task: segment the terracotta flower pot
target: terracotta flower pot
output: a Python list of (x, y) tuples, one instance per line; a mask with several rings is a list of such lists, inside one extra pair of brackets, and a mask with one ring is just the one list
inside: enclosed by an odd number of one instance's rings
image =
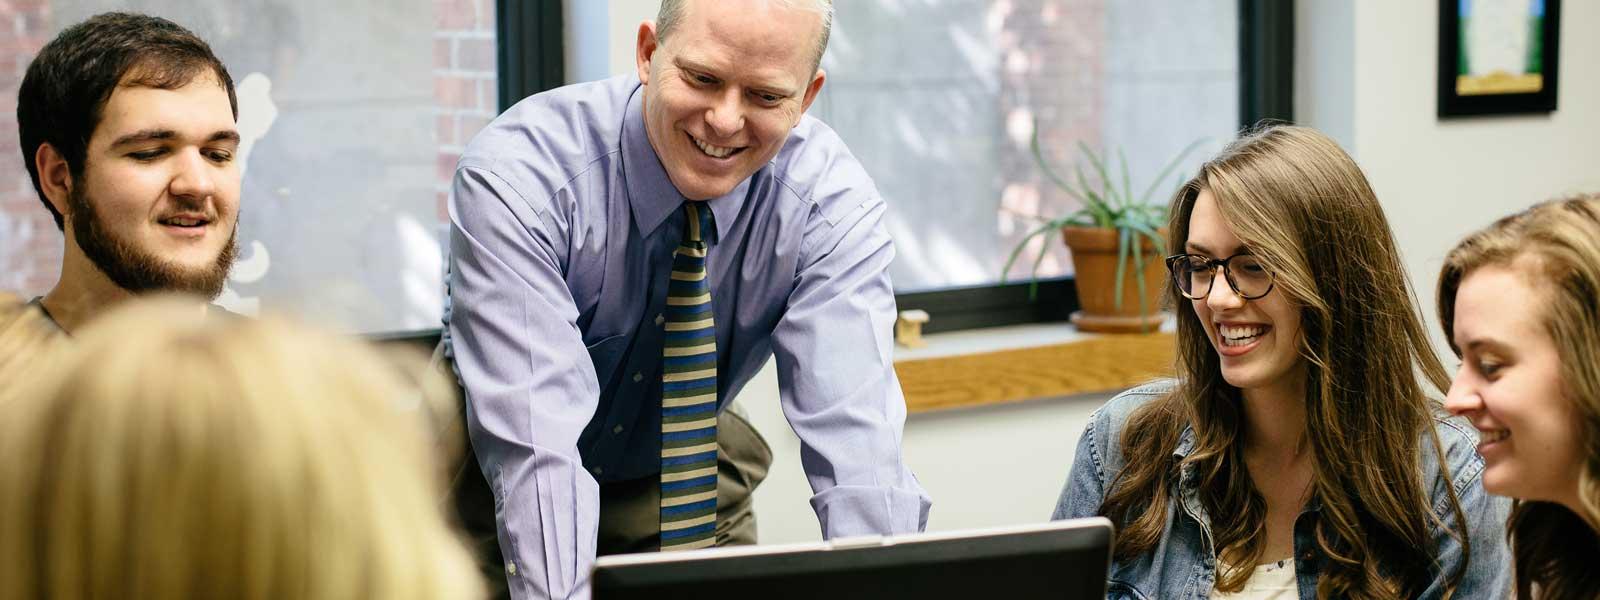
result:
[[(1120, 309), (1116, 301), (1116, 279), (1119, 237), (1116, 229), (1069, 227), (1061, 229), (1063, 238), (1071, 253), (1075, 271), (1076, 287), (1081, 309), (1071, 314), (1070, 321), (1082, 331), (1113, 333), (1151, 332), (1157, 329), (1167, 316), (1161, 311), (1162, 296), (1165, 291), (1167, 275), (1164, 258), (1150, 241), (1140, 236), (1145, 263), (1142, 273), (1145, 283), (1145, 299), (1141, 304), (1136, 278), (1141, 274), (1131, 256), (1122, 287)], [(1166, 232), (1163, 228), (1157, 233), (1164, 236)]]

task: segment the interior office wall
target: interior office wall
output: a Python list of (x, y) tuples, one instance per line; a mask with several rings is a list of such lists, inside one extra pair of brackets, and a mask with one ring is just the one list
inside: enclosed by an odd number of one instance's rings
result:
[(1302, 123), (1324, 129), (1345, 145), (1366, 172), (1387, 213), (1442, 356), (1448, 354), (1436, 319), (1434, 287), (1445, 252), (1467, 233), (1538, 201), (1570, 192), (1600, 190), (1600, 40), (1588, 33), (1600, 26), (1600, 3), (1571, 0), (1562, 3), (1558, 110), (1551, 114), (1486, 117), (1440, 121), (1436, 116), (1438, 2), (1425, 1), (1350, 0), (1299, 0), (1296, 108)]
[(609, 10), (609, 56), (610, 76), (635, 71), (635, 49), (638, 27), (642, 21), (655, 19), (659, 5), (659, 0), (608, 0)]

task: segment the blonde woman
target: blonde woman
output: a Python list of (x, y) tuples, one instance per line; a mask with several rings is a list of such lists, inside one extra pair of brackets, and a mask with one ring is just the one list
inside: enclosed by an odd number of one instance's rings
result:
[(1481, 432), (1480, 451), (1487, 464), (1481, 483), (1489, 493), (1517, 498), (1508, 526), (1519, 598), (1562, 599), (1600, 599), (1600, 452), (1600, 195), (1540, 204), (1469, 236), (1448, 255), (1440, 279), (1438, 299), (1442, 325), (1461, 362), (1445, 405), (1453, 412), (1467, 417)]
[(195, 320), (195, 305), (170, 300), (136, 301), (84, 329), (57, 365), (27, 383), (16, 398), (0, 410), (0, 599), (177, 598), (279, 599), (461, 599), (482, 597), (482, 583), (466, 550), (443, 518), (440, 474), (433, 460), (418, 391), (395, 366), (360, 344), (272, 320)]
[(1500, 521), (1505, 511), (1475, 485), (1482, 468), (1468, 424), (1448, 421), (1418, 382), (1418, 372), (1441, 391), (1448, 377), (1428, 343), (1383, 212), (1360, 169), (1336, 144), (1316, 131), (1298, 127), (1271, 127), (1245, 135), (1208, 162), (1175, 196), (1170, 223), (1172, 299), (1178, 314), (1176, 379), (1123, 393), (1096, 412), (1082, 436), (1055, 518), (1105, 515), (1119, 526), (1109, 587), (1113, 598), (1497, 598), (1509, 587)]

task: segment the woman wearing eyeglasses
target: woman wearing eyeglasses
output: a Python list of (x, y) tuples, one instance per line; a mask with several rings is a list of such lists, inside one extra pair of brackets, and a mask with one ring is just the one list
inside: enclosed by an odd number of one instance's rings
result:
[(1360, 169), (1332, 140), (1309, 128), (1279, 126), (1248, 133), (1206, 164), (1175, 196), (1170, 221), (1172, 292), (1178, 315), (1176, 380), (1151, 384), (1120, 395), (1095, 412), (1082, 436), (1054, 518), (1106, 515), (1118, 526), (1109, 589), (1112, 598), (1498, 598), (1506, 595), (1510, 580), (1502, 532), (1506, 505), (1484, 494), (1477, 482), (1483, 468), (1469, 424), (1447, 420), (1427, 391), (1442, 392), (1449, 379), (1429, 344), (1381, 208)]

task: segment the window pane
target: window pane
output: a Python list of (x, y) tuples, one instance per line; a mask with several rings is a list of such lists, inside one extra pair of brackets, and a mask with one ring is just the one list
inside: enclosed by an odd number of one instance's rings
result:
[[(1174, 174), (1191, 176), (1200, 162), (1233, 136), (1238, 120), (1238, 0), (951, 0), (936, 2), (854, 0), (835, 3), (836, 25), (823, 64), (829, 78), (811, 111), (837, 130), (873, 176), (889, 204), (888, 225), (899, 253), (891, 271), (898, 292), (996, 283), (1008, 253), (1038, 221), (1031, 215), (1062, 216), (1081, 205), (1047, 182), (1028, 148), (1036, 119), (1046, 158), (1067, 176), (1080, 158), (1078, 143), (1126, 154), (1134, 194), (1142, 193), (1163, 165), (1192, 141), (1209, 137)], [(1038, 272), (1042, 277), (1071, 274), (1070, 259), (1058, 236), (1035, 240), (1009, 277), (1026, 277), (1039, 248), (1049, 246)], [(1178, 180), (1174, 175), (1151, 195), (1165, 205)]]
[(0, 80), (9, 108), (0, 117), (9, 153), (0, 156), (6, 180), (23, 182), (0, 198), (0, 262), (6, 266), (0, 287), (41, 294), (56, 280), (61, 242), (46, 211), (40, 206), (15, 149), (14, 105), (17, 82), (36, 49), (62, 28), (107, 10), (129, 10), (166, 17), (195, 31), (223, 58), (236, 82), (244, 173), (239, 234), (240, 257), (219, 304), (248, 313), (258, 309), (293, 313), (349, 330), (366, 332), (437, 327), (442, 293), (440, 240), (446, 194), (456, 159), (467, 139), (496, 115), (494, 8), (493, 0), (390, 0), (377, 10), (368, 2), (313, 0), (19, 0), (9, 6), (33, 15), (23, 20), (24, 48), (0, 46), (0, 65), (17, 64), (16, 78)]

